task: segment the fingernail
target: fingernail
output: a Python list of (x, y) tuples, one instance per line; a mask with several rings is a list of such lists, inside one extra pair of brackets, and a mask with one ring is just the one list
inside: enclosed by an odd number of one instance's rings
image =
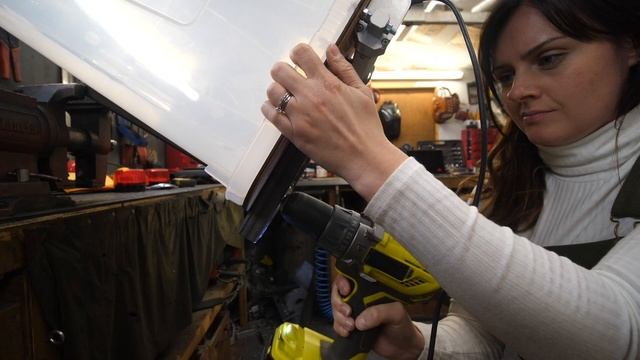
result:
[(350, 318), (348, 319), (347, 320), (346, 326), (349, 331), (355, 330), (354, 329), (354, 321)]
[(349, 292), (349, 290), (346, 284), (341, 284), (340, 289), (341, 294), (343, 294), (347, 295)]
[(340, 54), (340, 52), (338, 48), (335, 44), (331, 44), (328, 49), (329, 55), (334, 58), (338, 57)]
[(363, 328), (366, 324), (365, 320), (362, 318), (360, 317), (356, 319), (355, 324), (359, 329)]

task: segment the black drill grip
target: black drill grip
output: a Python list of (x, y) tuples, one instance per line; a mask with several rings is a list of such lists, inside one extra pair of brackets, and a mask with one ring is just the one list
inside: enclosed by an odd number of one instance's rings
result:
[[(350, 359), (359, 354), (365, 354), (371, 351), (379, 333), (380, 327), (362, 331), (356, 329), (346, 337), (337, 336), (332, 344), (325, 348), (322, 354), (322, 359)], [(360, 275), (362, 265), (354, 262), (348, 263), (339, 260), (336, 264), (337, 269), (351, 281), (357, 282), (357, 284), (352, 283), (351, 292), (347, 297), (346, 303), (351, 307), (351, 316), (355, 319), (359, 315), (369, 306), (374, 305), (365, 303), (366, 298), (371, 295), (380, 292), (379, 283), (362, 279)], [(394, 300), (384, 297), (374, 302), (378, 304), (391, 302)]]

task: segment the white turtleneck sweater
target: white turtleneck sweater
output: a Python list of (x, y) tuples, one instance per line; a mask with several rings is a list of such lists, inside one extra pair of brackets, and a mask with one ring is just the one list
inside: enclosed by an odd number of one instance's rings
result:
[[(640, 107), (626, 115), (619, 134), (617, 152), (615, 143), (616, 133), (613, 121), (575, 144), (559, 147), (540, 147), (539, 152), (548, 168), (543, 208), (534, 229), (522, 234), (515, 234), (508, 228), (496, 225), (463, 202), (413, 159), (408, 159), (390, 176), (365, 209), (365, 213), (401, 241), (428, 269), (456, 301), (451, 307), (449, 315), (439, 323), (435, 358), (470, 359), (509, 358), (516, 353), (528, 359), (640, 359), (640, 225), (634, 231), (630, 221), (625, 222), (620, 233), (626, 236), (590, 271), (546, 250), (542, 246), (584, 243), (614, 238), (614, 226), (610, 219), (611, 207), (620, 187), (640, 152)], [(430, 325), (418, 324), (428, 344)]]

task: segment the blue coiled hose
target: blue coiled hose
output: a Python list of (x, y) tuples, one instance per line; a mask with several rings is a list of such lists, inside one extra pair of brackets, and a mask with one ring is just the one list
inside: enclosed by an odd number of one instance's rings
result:
[(331, 303), (331, 290), (330, 279), (329, 256), (328, 251), (322, 248), (316, 247), (315, 252), (315, 271), (316, 295), (321, 314), (330, 321), (333, 321), (333, 317)]

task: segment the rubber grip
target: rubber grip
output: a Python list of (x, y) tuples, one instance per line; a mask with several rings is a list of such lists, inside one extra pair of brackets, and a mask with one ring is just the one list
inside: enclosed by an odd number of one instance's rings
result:
[[(377, 338), (380, 328), (376, 327), (365, 331), (356, 330), (352, 331), (348, 337), (337, 337), (333, 343), (322, 353), (322, 359), (352, 359), (356, 356), (370, 352)], [(360, 276), (361, 264), (356, 264), (355, 262), (347, 263), (343, 261), (337, 261), (336, 266), (339, 271), (348, 278), (358, 283), (352, 285), (352, 292), (346, 298), (346, 302), (351, 308), (351, 315), (354, 319), (366, 309), (365, 298), (372, 294), (379, 292), (378, 283), (362, 280)]]

